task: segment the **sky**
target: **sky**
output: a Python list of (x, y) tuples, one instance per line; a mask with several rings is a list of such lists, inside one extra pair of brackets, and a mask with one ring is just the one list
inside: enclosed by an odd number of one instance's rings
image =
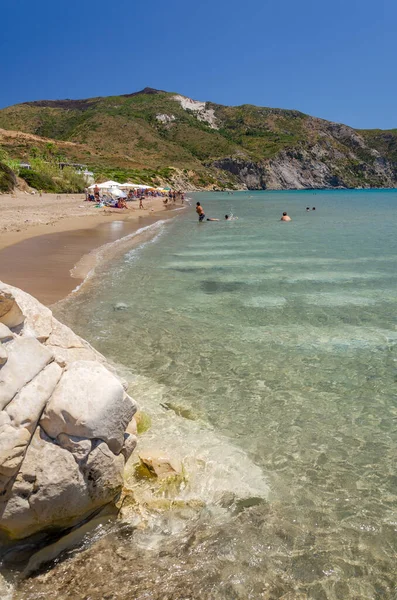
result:
[(1, 0), (2, 33), (0, 39), (0, 108), (25, 101), (44, 99), (82, 98), (130, 93), (148, 87), (181, 93), (195, 99), (230, 105), (250, 104), (299, 110), (308, 114), (360, 128), (397, 128), (397, 0), (118, 0)]

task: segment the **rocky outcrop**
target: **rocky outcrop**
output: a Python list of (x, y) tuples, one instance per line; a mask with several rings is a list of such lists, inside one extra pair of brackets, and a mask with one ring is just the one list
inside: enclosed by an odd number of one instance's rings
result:
[(0, 531), (12, 539), (19, 539), (43, 530), (59, 529), (77, 524), (100, 507), (115, 500), (122, 487), (124, 464), (136, 446), (136, 438), (130, 423), (136, 410), (135, 402), (125, 393), (122, 383), (102, 355), (53, 317), (51, 311), (26, 293), (0, 282)]
[(237, 177), (243, 186), (249, 189), (266, 189), (267, 185), (266, 182), (268, 174), (267, 170), (264, 164), (257, 163), (241, 158), (236, 158), (231, 157), (215, 161), (212, 165), (216, 168), (226, 171)]
[(206, 102), (198, 101), (192, 99), (181, 95), (176, 95), (172, 98), (179, 103), (184, 110), (189, 111), (196, 116), (198, 120), (206, 123), (213, 129), (218, 129), (217, 119), (216, 118), (214, 109), (208, 108)]
[[(347, 163), (343, 154), (335, 147), (327, 144), (326, 140), (321, 144), (314, 145), (309, 149), (305, 148), (281, 151), (274, 158), (256, 163), (241, 157), (231, 157), (214, 161), (211, 166), (221, 170), (226, 171), (237, 177), (243, 187), (250, 189), (272, 189), (276, 190), (289, 189), (317, 189), (363, 187), (395, 187), (397, 183), (397, 172), (393, 164), (381, 157), (377, 151), (366, 148), (363, 139), (355, 133), (349, 139), (351, 146), (351, 163)], [(347, 127), (343, 128), (335, 125), (334, 131), (346, 144)]]

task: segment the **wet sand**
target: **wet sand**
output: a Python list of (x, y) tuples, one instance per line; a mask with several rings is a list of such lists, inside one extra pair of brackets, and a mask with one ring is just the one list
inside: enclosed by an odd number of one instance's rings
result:
[[(139, 218), (132, 220), (115, 220), (85, 229), (77, 229), (32, 237), (0, 250), (0, 279), (31, 294), (45, 305), (51, 305), (70, 294), (84, 279), (87, 274), (95, 264), (95, 255), (93, 251), (133, 233), (145, 226), (152, 224), (161, 219), (172, 217), (178, 214), (171, 211), (164, 211), (156, 215)], [(148, 236), (147, 231), (128, 241), (129, 247), (141, 241), (143, 236)], [(108, 260), (114, 255), (110, 247), (107, 256), (101, 256), (101, 260)], [(77, 264), (78, 268), (74, 269)]]
[[(166, 219), (177, 214), (173, 212), (175, 204), (164, 206), (162, 197), (148, 198), (144, 200), (144, 210), (140, 210), (138, 201), (130, 202), (127, 209), (99, 209), (89, 202), (84, 202), (84, 195), (65, 195), (46, 194), (33, 196), (19, 191), (12, 194), (0, 195), (0, 280), (23, 289), (34, 296), (44, 304), (49, 305), (55, 303), (69, 294), (84, 280), (87, 274), (97, 263), (98, 257), (94, 251), (105, 245), (120, 239), (160, 219)], [(116, 250), (110, 248), (100, 255), (100, 261), (107, 261)], [(140, 241), (141, 236), (137, 239), (128, 239), (129, 248)]]
[(0, 248), (12, 245), (31, 237), (36, 237), (50, 233), (95, 227), (100, 224), (116, 220), (136, 220), (144, 216), (152, 215), (171, 208), (164, 206), (162, 197), (144, 199), (145, 210), (140, 210), (138, 201), (128, 202), (128, 209), (96, 208), (94, 203), (84, 201), (84, 195), (63, 195), (47, 194), (33, 196), (18, 192), (14, 194), (0, 194)]

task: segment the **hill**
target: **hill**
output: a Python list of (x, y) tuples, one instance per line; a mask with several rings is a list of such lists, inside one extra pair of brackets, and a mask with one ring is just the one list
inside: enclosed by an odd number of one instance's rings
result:
[(124, 95), (89, 99), (27, 102), (0, 110), (0, 144), (11, 158), (28, 159), (32, 152), (51, 150), (52, 154), (64, 157), (71, 161), (84, 163), (99, 176), (122, 180), (126, 178), (155, 183), (169, 182), (189, 188), (208, 188), (247, 187), (251, 189), (291, 189), (335, 187), (397, 187), (397, 130), (359, 130), (310, 116), (297, 111), (244, 105), (235, 107), (195, 101), (177, 94), (146, 88), (140, 92)]

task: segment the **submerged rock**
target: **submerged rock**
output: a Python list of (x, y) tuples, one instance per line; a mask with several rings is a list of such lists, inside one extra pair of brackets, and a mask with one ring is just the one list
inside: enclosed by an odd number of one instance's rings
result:
[(181, 474), (183, 467), (170, 457), (158, 452), (147, 452), (139, 454), (140, 463), (148, 470), (152, 477), (156, 477), (160, 479), (166, 478), (172, 476)]
[(128, 427), (136, 410), (136, 404), (125, 392), (122, 382), (98, 352), (53, 317), (51, 311), (26, 293), (0, 282), (0, 532), (12, 539), (20, 539), (41, 531), (62, 529), (79, 523), (99, 508), (115, 501), (122, 488), (124, 465), (137, 444), (133, 427)]
[(116, 303), (113, 308), (114, 308), (115, 311), (125, 310), (128, 309), (128, 305), (124, 303), (120, 302), (118, 303)]

